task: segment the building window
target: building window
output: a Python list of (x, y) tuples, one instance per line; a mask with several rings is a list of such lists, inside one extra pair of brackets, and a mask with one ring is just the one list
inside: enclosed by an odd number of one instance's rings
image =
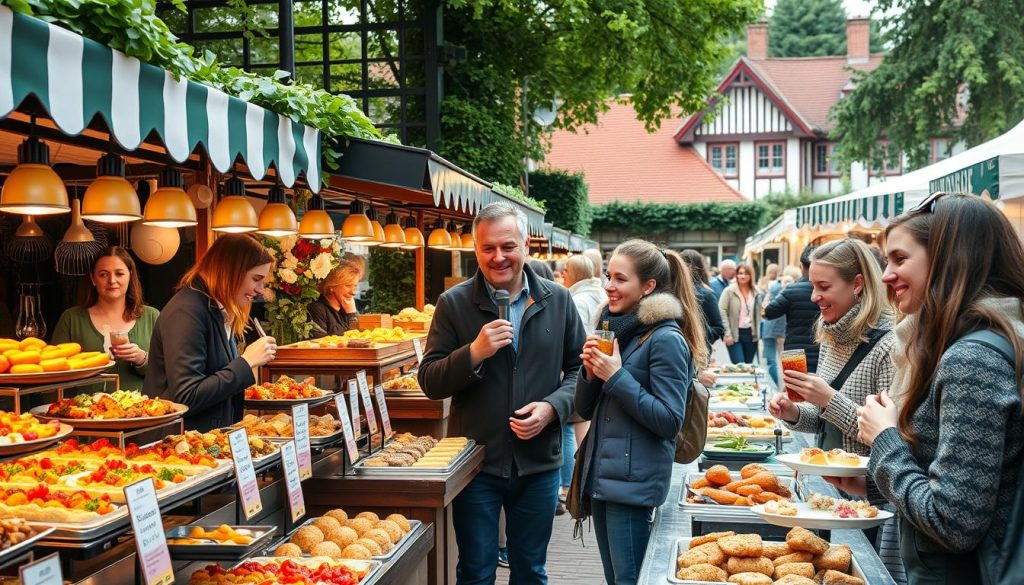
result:
[(951, 146), (949, 138), (931, 138), (930, 160), (932, 164), (951, 157), (949, 151)]
[(835, 155), (836, 143), (819, 143), (814, 146), (814, 176), (819, 177), (829, 177), (840, 176), (839, 165)]
[(785, 150), (786, 144), (783, 142), (766, 142), (755, 144), (756, 160), (756, 177), (781, 177), (785, 176)]
[(902, 174), (902, 154), (891, 147), (887, 141), (878, 142), (877, 150), (872, 162), (872, 173), (876, 176), (890, 176)]
[(710, 165), (713, 169), (725, 178), (736, 178), (738, 175), (738, 144), (709, 144), (707, 148), (707, 158)]

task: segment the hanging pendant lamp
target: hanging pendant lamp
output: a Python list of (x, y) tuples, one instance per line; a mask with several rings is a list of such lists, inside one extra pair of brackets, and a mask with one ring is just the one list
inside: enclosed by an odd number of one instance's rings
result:
[(383, 248), (400, 248), (406, 243), (404, 230), (396, 214), (393, 211), (388, 213), (384, 228), (384, 243), (379, 245)]
[(463, 227), (462, 233), (460, 238), (461, 244), (460, 250), (466, 252), (475, 252), (475, 244), (472, 232), (472, 224), (468, 224)]
[(455, 223), (456, 222), (450, 220), (447, 224), (447, 228), (451, 241), (450, 249), (457, 251), (461, 251), (462, 246), (461, 243), (461, 237), (460, 232)]
[(244, 182), (235, 175), (225, 181), (224, 190), (225, 195), (214, 209), (211, 224), (211, 230), (223, 233), (245, 233), (255, 231), (259, 228), (259, 221), (256, 212), (245, 196), (246, 191)]
[(413, 250), (423, 247), (425, 243), (423, 234), (420, 230), (416, 219), (411, 216), (406, 219), (404, 232), (406, 243), (401, 248), (405, 250)]
[(158, 189), (151, 194), (145, 206), (143, 218), (143, 223), (154, 227), (175, 228), (194, 226), (198, 223), (195, 209), (190, 198), (183, 189), (184, 181), (182, 173), (174, 168), (168, 168), (160, 172)]
[(268, 203), (260, 213), (257, 233), (274, 238), (280, 238), (297, 233), (297, 220), (291, 208), (287, 205), (285, 191), (280, 185), (274, 185), (268, 192)]
[(363, 242), (372, 239), (374, 236), (373, 228), (369, 219), (365, 213), (365, 206), (356, 199), (350, 205), (349, 215), (346, 218), (342, 227), (341, 239), (345, 241)]
[(328, 213), (324, 209), (323, 199), (318, 195), (314, 195), (310, 200), (309, 205), (299, 224), (298, 236), (309, 239), (322, 239), (335, 237), (335, 230), (333, 222)]
[(384, 230), (379, 221), (376, 209), (371, 206), (367, 208), (367, 216), (370, 222), (373, 232), (372, 238), (359, 242), (363, 245), (370, 247), (382, 245), (385, 241)]
[(449, 249), (452, 245), (451, 237), (446, 228), (445, 223), (442, 219), (439, 218), (429, 236), (427, 245), (431, 248), (438, 249)]
[(62, 180), (50, 166), (49, 147), (34, 136), (29, 136), (18, 148), (18, 165), (7, 178), (0, 192), (0, 211), (20, 215), (51, 215), (71, 212), (66, 188)]
[(81, 203), (81, 212), (82, 218), (103, 223), (118, 223), (133, 222), (143, 218), (138, 195), (133, 187), (125, 178), (125, 162), (123, 158), (114, 154), (106, 154), (97, 161), (97, 177), (86, 190)]

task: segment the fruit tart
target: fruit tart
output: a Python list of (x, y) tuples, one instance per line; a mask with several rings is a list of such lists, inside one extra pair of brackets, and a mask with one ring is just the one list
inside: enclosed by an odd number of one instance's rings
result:
[(36, 485), (40, 483), (51, 485), (56, 485), (63, 478), (97, 468), (95, 463), (91, 466), (78, 461), (70, 461), (54, 460), (47, 457), (40, 457), (36, 458), (23, 458), (12, 461), (8, 461), (0, 465), (0, 482), (7, 484), (17, 484)]
[(17, 414), (0, 411), (0, 446), (15, 444), (53, 437), (60, 431), (61, 425), (59, 421), (53, 420), (46, 422), (41, 421), (31, 414), (27, 413)]
[(109, 496), (93, 496), (84, 491), (51, 491), (47, 485), (41, 484), (33, 487), (13, 487), (0, 491), (0, 518), (18, 517), (29, 521), (44, 522), (81, 523), (92, 521), (115, 511), (117, 507), (112, 504)]

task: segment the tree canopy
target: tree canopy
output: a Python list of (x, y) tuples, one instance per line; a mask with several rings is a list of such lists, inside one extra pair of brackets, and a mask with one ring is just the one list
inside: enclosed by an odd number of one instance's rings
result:
[[(769, 57), (806, 57), (844, 55), (847, 49), (846, 24), (847, 16), (841, 0), (779, 0), (769, 20)], [(870, 52), (875, 53), (884, 51), (881, 33), (878, 20), (872, 20), (870, 34)]]

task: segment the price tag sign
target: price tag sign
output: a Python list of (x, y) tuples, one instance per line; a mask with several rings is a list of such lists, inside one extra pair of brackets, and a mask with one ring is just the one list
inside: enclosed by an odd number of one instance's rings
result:
[(348, 379), (349, 405), (353, 428), (354, 436), (357, 439), (361, 437), (361, 432), (359, 398), (359, 394), (356, 381), (352, 379)]
[(174, 575), (159, 508), (153, 478), (147, 478), (127, 486), (123, 489), (126, 498), (132, 527), (134, 532), (136, 549), (141, 562), (144, 584), (149, 585), (168, 585), (174, 582)]
[(383, 428), (385, 438), (392, 434), (392, 427), (386, 404), (384, 391), (381, 385), (375, 385), (375, 393), (381, 417), (381, 424)]
[(367, 380), (366, 374), (364, 370), (360, 370), (357, 374), (357, 378), (364, 409), (365, 411), (369, 432), (372, 436), (378, 432), (378, 426), (375, 413), (372, 402)]
[(63, 585), (63, 580), (62, 569), (60, 564), (59, 553), (54, 553), (33, 562), (23, 565), (19, 568), (19, 574), (22, 585)]
[(296, 522), (305, 515), (305, 509), (295, 445), (294, 441), (290, 441), (281, 445), (280, 449), (285, 476), (288, 502), (291, 513), (292, 523)]
[(413, 344), (415, 351), (417, 359), (418, 365), (422, 364), (423, 354), (423, 350), (420, 338), (413, 338)]
[(245, 517), (247, 521), (263, 510), (257, 480), (246, 430), (242, 428), (228, 434), (229, 441), (240, 499)]
[(309, 410), (307, 404), (299, 404), (292, 407), (293, 435), (296, 447), (300, 479), (304, 480), (312, 477), (311, 450), (310, 445), (309, 422)]
[(336, 406), (342, 426), (343, 435), (348, 456), (351, 463), (355, 463), (359, 458), (358, 449), (352, 426), (345, 403), (344, 397), (339, 394), (335, 398)]

